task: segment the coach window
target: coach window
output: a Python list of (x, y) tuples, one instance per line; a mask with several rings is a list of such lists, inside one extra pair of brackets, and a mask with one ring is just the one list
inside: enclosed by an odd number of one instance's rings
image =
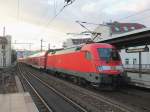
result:
[(86, 59), (91, 60), (92, 58), (92, 54), (91, 53), (87, 51), (86, 54)]

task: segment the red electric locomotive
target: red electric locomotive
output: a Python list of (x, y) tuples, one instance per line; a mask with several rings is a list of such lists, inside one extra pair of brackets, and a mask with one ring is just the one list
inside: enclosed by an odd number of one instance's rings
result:
[[(39, 65), (37, 65), (41, 68), (45, 68), (47, 70), (53, 71), (58, 73), (59, 75), (63, 75), (63, 76), (72, 78), (75, 81), (79, 83), (88, 83), (95, 86), (106, 87), (114, 87), (119, 86), (125, 82), (127, 78), (125, 74), (124, 73), (122, 64), (119, 53), (115, 47), (109, 44), (99, 43), (92, 43), (90, 44), (86, 44), (74, 47), (72, 47), (61, 50), (50, 52), (43, 54), (43, 56), (38, 57), (39, 59), (40, 60), (44, 59), (46, 61), (41, 61)], [(36, 58), (38, 58), (37, 57), (33, 57)]]

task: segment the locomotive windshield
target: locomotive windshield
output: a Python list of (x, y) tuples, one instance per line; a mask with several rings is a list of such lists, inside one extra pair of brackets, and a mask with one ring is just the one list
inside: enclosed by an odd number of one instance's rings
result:
[(118, 52), (117, 51), (117, 50), (110, 48), (98, 48), (98, 53), (101, 60), (104, 60), (108, 62), (108, 61), (113, 60), (120, 60), (120, 57)]

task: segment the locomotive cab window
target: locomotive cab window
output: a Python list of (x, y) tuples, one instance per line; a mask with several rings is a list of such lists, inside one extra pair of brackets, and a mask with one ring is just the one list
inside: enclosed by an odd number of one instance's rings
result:
[(120, 57), (118, 52), (117, 51), (117, 50), (110, 48), (98, 48), (99, 59), (100, 58), (102, 60), (108, 61), (113, 60), (120, 60)]
[(92, 54), (88, 51), (86, 51), (85, 57), (87, 58), (85, 59), (91, 60), (92, 58)]

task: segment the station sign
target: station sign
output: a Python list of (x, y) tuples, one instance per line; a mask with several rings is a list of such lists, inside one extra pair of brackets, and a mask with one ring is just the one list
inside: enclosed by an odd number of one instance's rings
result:
[(143, 52), (149, 52), (149, 48), (146, 46), (145, 48), (141, 48), (131, 49), (126, 49), (127, 54), (128, 53), (132, 53)]

